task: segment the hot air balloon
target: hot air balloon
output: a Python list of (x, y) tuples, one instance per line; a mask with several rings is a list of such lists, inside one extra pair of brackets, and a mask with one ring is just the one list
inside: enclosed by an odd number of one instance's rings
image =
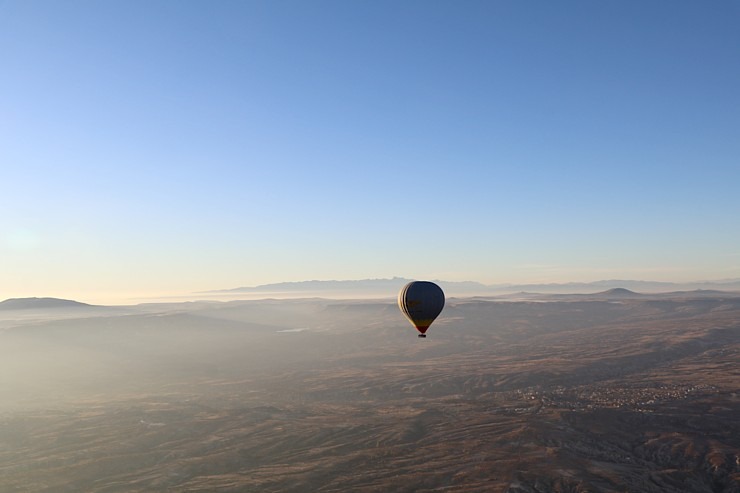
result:
[(444, 306), (445, 298), (443, 291), (437, 284), (427, 281), (415, 281), (409, 283), (402, 288), (398, 296), (398, 303), (399, 307), (403, 313), (420, 333), (418, 337), (426, 337), (425, 333), (428, 328), (441, 312)]

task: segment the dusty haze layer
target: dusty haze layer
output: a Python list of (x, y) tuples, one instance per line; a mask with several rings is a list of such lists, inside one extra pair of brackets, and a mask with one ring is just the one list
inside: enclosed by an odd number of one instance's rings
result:
[(408, 491), (504, 492), (561, 491), (728, 492), (740, 490), (740, 298), (723, 293), (648, 296), (617, 290), (589, 296), (525, 296), (507, 301), (484, 298), (451, 299), (426, 340), (419, 340), (391, 300), (329, 301), (320, 299), (215, 303), (172, 303), (109, 308), (77, 305), (33, 306), (0, 309), (0, 491), (269, 491), (273, 492)]

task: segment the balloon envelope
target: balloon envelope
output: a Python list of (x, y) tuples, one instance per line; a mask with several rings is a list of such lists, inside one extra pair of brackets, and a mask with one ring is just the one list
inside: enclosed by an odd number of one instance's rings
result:
[(444, 294), (441, 288), (433, 282), (425, 281), (415, 281), (409, 283), (402, 288), (398, 296), (398, 304), (400, 309), (421, 334), (425, 334), (428, 328), (441, 312), (444, 306), (445, 300)]

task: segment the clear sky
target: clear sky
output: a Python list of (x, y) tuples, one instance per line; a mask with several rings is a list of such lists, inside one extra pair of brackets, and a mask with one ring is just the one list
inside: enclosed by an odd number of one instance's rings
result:
[(584, 1), (344, 1), (78, 1), (0, 0), (0, 297), (49, 296), (124, 302), (130, 298), (310, 279), (410, 278), (481, 281), (485, 283), (583, 281), (614, 278), (672, 280), (740, 278), (740, 1), (616, 0)]

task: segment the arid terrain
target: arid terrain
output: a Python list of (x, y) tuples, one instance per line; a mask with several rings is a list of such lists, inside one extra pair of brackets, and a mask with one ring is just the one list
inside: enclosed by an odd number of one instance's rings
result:
[(437, 492), (740, 492), (740, 296), (733, 294), (692, 292), (650, 296), (615, 290), (590, 296), (522, 296), (451, 299), (426, 339), (419, 339), (391, 300), (336, 301), (316, 299), (157, 304), (115, 307), (17, 305), (0, 310), (0, 491), (5, 492)]

